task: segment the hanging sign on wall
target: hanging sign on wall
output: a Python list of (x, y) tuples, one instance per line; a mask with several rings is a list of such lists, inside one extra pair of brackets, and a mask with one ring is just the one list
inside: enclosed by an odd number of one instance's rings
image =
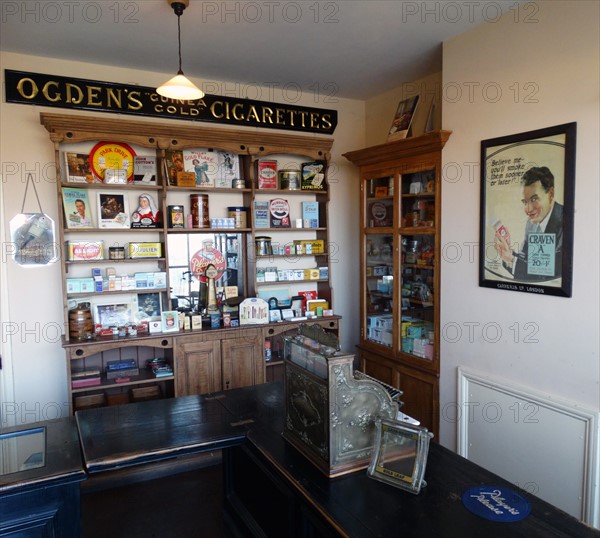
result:
[(216, 95), (209, 95), (197, 100), (176, 100), (157, 95), (155, 88), (10, 70), (5, 70), (6, 102), (71, 109), (95, 111), (227, 124), (328, 134), (333, 134), (337, 124), (337, 111), (333, 110)]

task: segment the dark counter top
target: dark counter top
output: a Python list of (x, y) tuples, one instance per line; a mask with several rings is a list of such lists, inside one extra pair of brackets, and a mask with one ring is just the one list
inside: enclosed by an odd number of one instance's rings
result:
[(76, 417), (80, 435), (86, 470), (91, 473), (110, 470), (170, 458), (181, 455), (218, 449), (244, 442), (247, 432), (246, 426), (234, 424), (234, 417), (215, 398), (200, 396), (187, 396), (78, 411)]
[(34, 423), (13, 427), (0, 428), (0, 435), (6, 439), (10, 437), (15, 433), (21, 434), (32, 430), (41, 430), (44, 435), (41, 465), (14, 472), (0, 473), (0, 496), (56, 485), (85, 480), (86, 476), (83, 466), (77, 429), (74, 418), (70, 417), (38, 423)]
[[(326, 477), (291, 445), (282, 438), (284, 413), (283, 384), (273, 383), (225, 392), (218, 401), (234, 416), (248, 425), (248, 439), (251, 451), (267, 462), (300, 498), (308, 501), (315, 510), (343, 535), (361, 537), (458, 537), (521, 537), (525, 538), (574, 537), (600, 537), (600, 532), (584, 525), (575, 518), (436, 443), (431, 442), (425, 476), (428, 485), (415, 495), (371, 479), (364, 470), (331, 479)], [(527, 499), (532, 507), (530, 515), (519, 522), (501, 523), (486, 520), (469, 512), (462, 503), (462, 495), (468, 488), (480, 485), (508, 487)]]
[[(429, 537), (558, 537), (600, 537), (600, 532), (584, 525), (571, 516), (434, 442), (430, 446), (425, 478), (428, 485), (415, 495), (369, 478), (365, 469), (334, 478), (327, 477), (281, 436), (284, 424), (284, 391), (282, 383), (270, 383), (207, 395), (158, 400), (76, 412), (86, 471), (93, 473), (199, 452), (223, 448), (250, 454), (289, 488), (298, 501), (304, 503), (338, 535), (363, 538), (400, 536)], [(509, 523), (496, 523), (479, 517), (468, 511), (462, 503), (462, 495), (468, 488), (481, 485), (498, 486), (515, 490), (533, 506), (530, 515), (521, 521)]]

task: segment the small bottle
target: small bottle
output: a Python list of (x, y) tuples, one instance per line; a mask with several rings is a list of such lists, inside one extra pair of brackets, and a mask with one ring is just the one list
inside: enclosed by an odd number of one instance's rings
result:
[(270, 362), (271, 360), (271, 342), (269, 339), (265, 339), (264, 347), (265, 361), (266, 362)]

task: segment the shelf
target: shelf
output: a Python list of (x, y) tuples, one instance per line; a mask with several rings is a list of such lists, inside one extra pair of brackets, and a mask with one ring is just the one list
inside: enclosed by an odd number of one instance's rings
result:
[(433, 227), (401, 227), (399, 230), (400, 235), (433, 235), (436, 233), (436, 229)]
[(394, 233), (394, 228), (390, 227), (367, 227), (364, 229), (364, 233), (368, 235), (373, 234), (385, 234), (390, 235)]
[(166, 231), (170, 234), (181, 234), (185, 233), (198, 234), (204, 233), (221, 234), (231, 234), (246, 233), (251, 232), (251, 228), (168, 228)]
[(432, 265), (413, 264), (406, 263), (402, 263), (401, 266), (403, 269), (406, 268), (410, 268), (426, 270), (434, 270), (434, 266)]
[(64, 229), (64, 234), (79, 233), (93, 233), (97, 234), (112, 233), (157, 233), (164, 232), (166, 228), (160, 227), (155, 228), (76, 228)]
[(392, 195), (390, 196), (381, 196), (377, 197), (373, 196), (370, 196), (366, 199), (368, 203), (380, 201), (393, 201), (394, 196)]
[(166, 292), (168, 288), (147, 288), (139, 289), (135, 289), (125, 290), (105, 291), (101, 292), (79, 293), (68, 293), (66, 294), (68, 298), (88, 297), (92, 296), (97, 297), (101, 297), (105, 296), (125, 294), (155, 293)]
[(422, 192), (420, 193), (406, 193), (401, 195), (402, 198), (413, 198), (411, 199), (419, 198), (423, 198), (434, 199), (436, 195), (435, 192)]
[(116, 382), (113, 380), (108, 380), (104, 378), (105, 374), (101, 374), (102, 380), (100, 384), (86, 387), (74, 388), (71, 389), (73, 394), (89, 392), (96, 390), (104, 390), (114, 388), (135, 386), (138, 385), (150, 384), (162, 381), (170, 381), (174, 380), (174, 376), (155, 377), (152, 372), (140, 369), (140, 374), (136, 376), (132, 376), (130, 381), (122, 382)]
[(329, 192), (326, 190), (317, 191), (309, 190), (303, 190), (297, 189), (293, 190), (271, 189), (255, 189), (254, 192), (255, 195), (278, 195), (279, 198), (286, 195), (290, 195), (294, 196), (299, 195), (313, 195), (326, 196)]
[(282, 260), (299, 258), (303, 257), (304, 258), (325, 257), (328, 256), (328, 253), (317, 253), (305, 254), (307, 253), (299, 254), (292, 253), (288, 254), (283, 254), (261, 255), (255, 255), (256, 259), (259, 260), (280, 259)]
[(318, 283), (329, 282), (329, 279), (307, 279), (303, 280), (294, 280), (278, 281), (260, 282), (256, 282), (256, 287), (262, 287), (272, 285), (288, 285), (293, 284), (314, 283)]
[[(98, 299), (115, 302), (114, 296), (131, 295), (131, 300), (144, 293), (156, 293), (167, 299), (164, 311), (170, 303), (168, 290), (188, 267), (181, 256), (169, 256), (169, 248), (186, 242), (194, 250), (205, 237), (214, 236), (229, 269), (239, 269), (243, 258), (244, 269), (234, 274), (246, 297), (258, 296), (258, 289), (270, 286), (289, 287), (296, 284), (299, 289), (315, 289), (333, 307), (330, 279), (282, 281), (255, 283), (257, 259), (253, 254), (255, 235), (277, 235), (280, 243), (292, 243), (292, 239), (320, 240), (324, 245), (328, 243), (328, 216), (329, 190), (258, 189), (257, 160), (269, 156), (288, 155), (298, 162), (321, 160), (329, 162), (333, 139), (325, 136), (302, 136), (286, 133), (259, 132), (253, 129), (217, 129), (200, 125), (187, 126), (177, 122), (165, 123), (83, 115), (40, 113), (40, 119), (54, 144), (57, 170), (65, 170), (64, 151), (86, 154), (86, 148), (101, 140), (111, 140), (145, 148), (140, 154), (154, 157), (156, 164), (156, 184), (124, 183), (119, 184), (71, 182), (59, 178), (57, 186), (58, 204), (57, 237), (59, 241), (102, 241), (106, 247), (112, 244), (143, 241), (160, 242), (164, 249), (158, 258), (61, 260), (61, 274), (63, 278), (84, 273), (93, 267), (119, 266), (119, 272), (135, 272), (139, 267), (167, 272), (165, 288), (144, 288), (68, 294), (63, 280), (64, 328), (63, 345), (69, 362), (99, 354), (111, 358), (136, 347), (140, 347), (138, 359), (154, 350), (140, 350), (144, 347), (157, 348), (173, 364), (174, 376), (155, 378), (150, 372), (134, 377), (125, 383), (103, 380), (101, 385), (68, 389), (69, 397), (83, 393), (87, 396), (111, 388), (153, 384), (161, 386), (166, 394), (177, 396), (199, 391), (190, 372), (195, 372), (205, 379), (207, 391), (223, 390), (226, 370), (229, 387), (264, 382), (263, 334), (279, 331), (282, 324), (263, 326), (244, 326), (148, 334), (115, 338), (111, 335), (83, 341), (69, 339), (70, 303)], [(161, 226), (154, 228), (66, 228), (65, 209), (60, 189), (77, 189), (88, 191), (86, 205), (92, 206), (98, 193), (113, 191), (128, 198), (130, 214), (138, 206), (133, 202), (144, 190), (153, 196), (164, 217)], [(235, 188), (229, 178), (217, 187), (171, 185), (165, 166), (168, 149), (190, 149), (210, 148), (238, 155), (239, 171), (234, 174), (245, 181), (244, 188)], [(266, 201), (270, 198), (288, 198), (293, 212), (306, 200), (318, 201), (319, 228), (260, 228), (254, 226), (254, 200)], [(229, 214), (228, 206), (244, 206), (247, 210), (244, 228), (170, 228), (167, 209), (171, 205), (183, 205), (186, 219), (192, 211), (190, 196), (199, 194), (210, 200), (208, 213), (212, 217)], [(325, 267), (331, 276), (330, 253), (304, 253), (261, 257), (259, 264), (268, 265), (270, 261), (309, 259), (300, 264)], [(318, 321), (329, 330), (338, 330), (336, 317)], [(230, 253), (234, 240), (239, 249)], [(283, 362), (275, 361), (268, 366), (281, 366)], [(212, 361), (219, 362), (220, 368), (212, 367)], [(253, 341), (249, 343), (248, 334), (252, 334)], [(295, 328), (294, 323), (283, 327)], [(196, 352), (202, 348), (206, 354)]]
[(81, 260), (65, 261), (65, 265), (78, 265), (101, 264), (107, 263), (112, 264), (149, 262), (155, 261), (158, 262), (162, 262), (166, 261), (165, 258), (127, 258), (123, 259), (114, 260), (110, 259), (90, 260)]
[(313, 232), (322, 231), (326, 231), (327, 229), (323, 227), (315, 228), (301, 228), (290, 227), (286, 228), (255, 228), (253, 232), (257, 232), (261, 234), (265, 234), (275, 232), (300, 232), (315, 231)]
[(184, 187), (173, 185), (168, 185), (166, 190), (175, 192), (178, 191), (182, 192), (186, 191), (190, 191), (208, 194), (214, 193), (229, 194), (233, 194), (237, 193), (242, 194), (247, 193), (251, 193), (253, 189), (249, 188), (240, 189), (234, 188), (214, 188), (192, 187)]
[(163, 186), (155, 184), (147, 184), (141, 185), (138, 183), (129, 183), (125, 184), (109, 183), (110, 184), (102, 183), (90, 183), (68, 182), (61, 182), (61, 187), (84, 189), (82, 188), (91, 189), (99, 189), (110, 190), (114, 189), (139, 190), (162, 190)]

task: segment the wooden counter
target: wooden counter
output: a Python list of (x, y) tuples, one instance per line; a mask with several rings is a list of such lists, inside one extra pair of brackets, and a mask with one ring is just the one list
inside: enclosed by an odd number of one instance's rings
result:
[[(0, 435), (6, 439), (13, 434), (23, 436), (32, 431), (38, 430), (43, 433), (40, 452), (36, 452), (35, 461), (39, 462), (40, 466), (20, 465), (18, 470), (4, 474), (0, 470), (0, 536), (32, 537), (37, 536), (62, 536), (75, 538), (80, 536), (79, 520), (80, 516), (80, 498), (79, 485), (86, 477), (82, 462), (77, 428), (73, 418), (61, 419), (9, 428), (0, 428)], [(2, 456), (10, 458), (11, 448), (18, 452), (13, 436), (4, 448)], [(13, 459), (19, 459), (15, 452)]]
[[(79, 536), (79, 485), (87, 473), (99, 473), (194, 453), (223, 449), (225, 522), (235, 536), (308, 537), (447, 537), (600, 538), (600, 532), (590, 528), (558, 509), (433, 442), (430, 447), (425, 477), (428, 485), (415, 495), (369, 478), (364, 470), (332, 479), (328, 478), (282, 438), (284, 414), (283, 384), (270, 383), (207, 395), (160, 400), (76, 412), (77, 428), (74, 419), (63, 419), (40, 424), (48, 432), (45, 467), (0, 476), (0, 535), (38, 536), (35, 529), (44, 528), (45, 536)], [(480, 485), (507, 487), (518, 491), (533, 507), (528, 517), (516, 523), (496, 523), (476, 516), (464, 507), (461, 498), (468, 488)]]
[(219, 403), (219, 398), (200, 396), (183, 397), (149, 401), (117, 406), (78, 411), (76, 417), (86, 469), (89, 474), (172, 458), (183, 455), (209, 451), (243, 443), (247, 433), (247, 427), (234, 424), (235, 418)]
[[(431, 443), (425, 477), (428, 485), (415, 495), (369, 478), (364, 470), (332, 479), (327, 478), (280, 436), (283, 426), (283, 387), (279, 384), (268, 384), (255, 387), (226, 392), (219, 402), (240, 420), (250, 421), (247, 442), (224, 451), (226, 521), (229, 527), (257, 536), (291, 537), (342, 536), (361, 538), (380, 537), (470, 537), (501, 538), (600, 537), (600, 532), (584, 525), (571, 516), (434, 442)], [(483, 519), (468, 511), (462, 503), (462, 495), (468, 488), (481, 485), (501, 486), (516, 490), (532, 504), (531, 514), (520, 522), (499, 523)]]

